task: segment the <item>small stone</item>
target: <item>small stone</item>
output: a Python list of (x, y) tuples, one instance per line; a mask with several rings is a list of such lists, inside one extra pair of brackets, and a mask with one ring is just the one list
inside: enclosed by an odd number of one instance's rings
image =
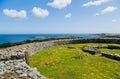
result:
[(21, 75), (19, 76), (21, 77), (27, 77), (27, 74), (23, 74)]
[(33, 78), (34, 74), (33, 73), (29, 73), (28, 76), (31, 78)]

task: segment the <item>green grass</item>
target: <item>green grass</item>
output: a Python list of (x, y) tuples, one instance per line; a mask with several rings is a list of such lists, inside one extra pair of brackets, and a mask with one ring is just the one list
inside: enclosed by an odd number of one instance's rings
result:
[(120, 49), (103, 49), (104, 48), (100, 49), (101, 52), (105, 52), (108, 53), (106, 52), (113, 53), (120, 54)]
[(120, 49), (111, 49), (113, 50), (107, 49), (100, 49), (101, 52), (108, 52), (113, 53), (120, 54)]
[[(82, 47), (85, 46), (104, 46), (109, 44), (100, 44), (88, 43), (86, 44), (72, 44), (56, 46), (39, 52), (30, 57), (30, 66), (32, 67), (36, 67), (40, 73), (46, 76), (47, 78), (48, 79), (120, 79), (120, 61), (118, 61), (103, 57), (99, 55), (92, 55), (88, 53), (82, 51)], [(110, 44), (108, 45), (112, 45), (114, 44)], [(113, 45), (117, 45), (119, 44), (115, 44)], [(119, 49), (118, 51), (120, 51)]]

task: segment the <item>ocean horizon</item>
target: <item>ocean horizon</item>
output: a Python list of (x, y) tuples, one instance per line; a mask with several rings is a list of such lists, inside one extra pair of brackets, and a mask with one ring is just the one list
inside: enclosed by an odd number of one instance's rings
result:
[(0, 44), (7, 43), (12, 43), (21, 42), (27, 40), (43, 40), (46, 38), (34, 38), (38, 36), (47, 37), (55, 38), (65, 36), (72, 36), (84, 38), (95, 38), (100, 37), (101, 34), (0, 34)]

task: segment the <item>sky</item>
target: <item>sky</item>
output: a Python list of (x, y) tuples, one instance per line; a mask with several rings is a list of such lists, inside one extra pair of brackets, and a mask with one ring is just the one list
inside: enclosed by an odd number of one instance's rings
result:
[(53, 33), (51, 34), (58, 33), (120, 33), (120, 0), (0, 0), (0, 34), (44, 34)]

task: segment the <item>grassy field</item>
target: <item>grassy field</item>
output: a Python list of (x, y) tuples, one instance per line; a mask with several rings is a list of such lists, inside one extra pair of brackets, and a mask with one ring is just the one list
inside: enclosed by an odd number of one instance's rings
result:
[[(98, 44), (88, 43), (86, 44), (72, 44), (56, 46), (39, 52), (30, 57), (30, 66), (32, 67), (36, 67), (41, 73), (47, 77), (47, 79), (120, 79), (120, 61), (118, 61), (103, 57), (99, 55), (92, 55), (88, 53), (82, 51), (82, 47), (85, 46), (104, 46), (109, 45), (107, 44)], [(114, 50), (102, 49), (100, 50), (103, 51), (112, 51)], [(120, 50), (113, 51), (119, 53), (120, 51)], [(108, 44), (110, 45), (112, 45), (112, 44)], [(115, 43), (114, 45), (116, 45)]]

